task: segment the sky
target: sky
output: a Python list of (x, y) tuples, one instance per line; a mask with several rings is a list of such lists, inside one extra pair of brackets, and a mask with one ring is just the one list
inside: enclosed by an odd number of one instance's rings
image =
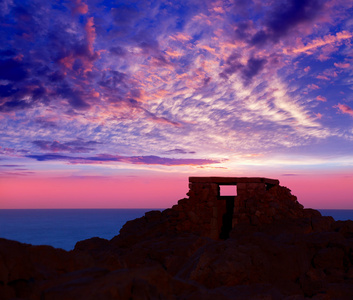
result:
[(187, 196), (189, 176), (269, 177), (279, 179), (281, 184), (288, 187), (305, 207), (322, 208), (353, 208), (353, 2), (346, 0), (294, 0), (282, 1), (264, 0), (228, 1), (192, 0), (188, 1), (22, 0), (2, 0), (0, 8), (0, 208), (164, 208), (176, 204), (177, 200)]

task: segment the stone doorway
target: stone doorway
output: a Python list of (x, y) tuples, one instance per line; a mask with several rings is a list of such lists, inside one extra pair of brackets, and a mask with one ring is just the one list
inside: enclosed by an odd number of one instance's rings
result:
[[(255, 195), (262, 195), (271, 187), (279, 185), (279, 181), (273, 179), (258, 177), (189, 177), (189, 191), (187, 194), (190, 198), (180, 200), (188, 203), (185, 209), (189, 215), (194, 215), (190, 221), (195, 231), (200, 232), (201, 235), (216, 239), (228, 239), (234, 224), (238, 224), (239, 212), (243, 209), (245, 209), (247, 200)], [(234, 186), (234, 192), (229, 195), (221, 193), (221, 186)]]
[(237, 185), (235, 184), (226, 184), (222, 185), (219, 185), (219, 198), (225, 206), (221, 211), (225, 211), (222, 216), (222, 224), (220, 229), (219, 238), (221, 239), (225, 239), (229, 238), (230, 231), (232, 230), (232, 222), (234, 210), (234, 202), (236, 198), (237, 194)]
[(232, 230), (232, 222), (234, 209), (234, 205), (235, 197), (233, 196), (223, 196), (227, 198), (225, 199), (226, 205), (226, 212), (223, 214), (222, 219), (222, 224), (221, 231), (219, 237), (220, 239), (224, 239), (224, 240), (229, 238), (230, 231)]

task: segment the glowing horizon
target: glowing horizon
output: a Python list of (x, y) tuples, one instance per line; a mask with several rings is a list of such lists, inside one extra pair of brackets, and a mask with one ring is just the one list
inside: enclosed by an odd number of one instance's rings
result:
[(353, 24), (351, 20), (353, 5), (347, 1), (294, 1), (280, 2), (251, 0), (244, 4), (240, 1), (189, 1), (185, 2), (135, 1), (76, 0), (71, 2), (57, 1), (6, 1), (1, 4), (0, 89), (0, 208), (119, 207), (168, 207), (185, 195), (189, 176), (248, 176), (277, 178), (295, 194), (303, 205), (318, 208), (353, 208), (353, 87), (351, 78), (353, 73)]

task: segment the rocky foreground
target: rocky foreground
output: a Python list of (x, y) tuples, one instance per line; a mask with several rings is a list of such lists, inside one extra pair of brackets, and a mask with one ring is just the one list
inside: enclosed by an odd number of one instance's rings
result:
[(335, 221), (330, 217), (323, 217), (318, 211), (303, 208), (287, 188), (275, 184), (264, 192), (248, 198), (239, 213), (236, 223), (224, 239), (209, 237), (200, 230), (202, 223), (206, 227), (210, 219), (205, 208), (212, 205), (207, 196), (189, 195), (190, 199), (182, 199), (173, 207), (162, 212), (154, 211), (146, 213), (144, 217), (126, 223), (118, 235), (111, 240), (95, 238), (78, 242), (73, 250), (68, 252), (48, 246), (36, 246), (0, 239), (0, 299), (179, 299), (353, 299), (353, 221)]

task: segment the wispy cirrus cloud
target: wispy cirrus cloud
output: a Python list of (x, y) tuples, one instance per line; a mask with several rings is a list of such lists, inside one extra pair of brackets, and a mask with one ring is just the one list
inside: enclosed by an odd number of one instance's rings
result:
[(9, 177), (15, 176), (13, 177), (22, 176), (29, 176), (34, 174), (36, 173), (29, 169), (24, 165), (16, 164), (0, 164), (0, 177)]
[(320, 38), (316, 39), (304, 46), (298, 47), (294, 49), (291, 49), (290, 51), (297, 54), (300, 53), (312, 54), (314, 50), (318, 49), (317, 48), (325, 46), (331, 44), (338, 44), (338, 45), (344, 41), (349, 40), (353, 37), (353, 34), (347, 31), (341, 31), (343, 32), (339, 32), (334, 35), (327, 35), (322, 38)]
[[(1, 26), (0, 111), (2, 127), (1, 136), (6, 148), (24, 149), (35, 155), (46, 153), (91, 153), (90, 158), (77, 161), (91, 163), (98, 153), (119, 153), (127, 157), (144, 157), (140, 160), (149, 165), (148, 156), (172, 159), (173, 154), (179, 159), (186, 154), (193, 154), (213, 160), (251, 153), (304, 146), (335, 136), (341, 136), (342, 128), (330, 125), (323, 119), (338, 118), (332, 108), (335, 104), (341, 113), (350, 114), (348, 109), (337, 103), (340, 87), (350, 97), (348, 85), (343, 79), (349, 72), (352, 35), (353, 29), (344, 13), (353, 6), (347, 2), (298, 1), (290, 0), (285, 3), (269, 1), (251, 1), (245, 5), (240, 2), (189, 1), (188, 5), (171, 2), (122, 1), (104, 6), (98, 5), (93, 1), (76, 0), (70, 3), (37, 1), (35, 5), (28, 1), (9, 3)], [(131, 164), (137, 163), (137, 158), (131, 159)]]

